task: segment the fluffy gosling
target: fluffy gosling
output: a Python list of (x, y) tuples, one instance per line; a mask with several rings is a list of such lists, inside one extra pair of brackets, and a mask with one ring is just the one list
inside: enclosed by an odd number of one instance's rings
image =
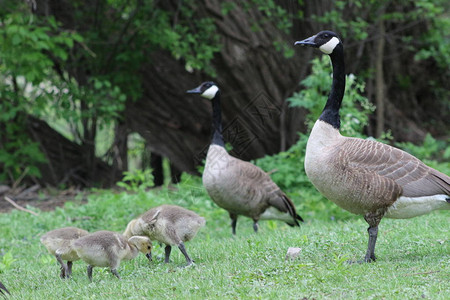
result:
[[(49, 253), (55, 256), (61, 267), (60, 278), (67, 278), (71, 276), (72, 270), (72, 262), (80, 259), (79, 258), (76, 252), (70, 246), (72, 241), (89, 234), (90, 233), (80, 228), (72, 227), (63, 228), (52, 230), (43, 235), (40, 240), (43, 245), (45, 246)], [(63, 260), (67, 260), (67, 264), (64, 263)]]
[(87, 273), (89, 280), (92, 281), (92, 273), (93, 267), (109, 267), (111, 271), (116, 277), (120, 279), (117, 269), (119, 267), (121, 260), (129, 260), (135, 258), (138, 254), (140, 252), (144, 253), (150, 260), (150, 257), (152, 246), (151, 240), (147, 237), (141, 236), (134, 236), (129, 239), (118, 233), (110, 231), (97, 231), (72, 242), (72, 247), (77, 253), (80, 258), (88, 264)]
[(172, 246), (177, 246), (185, 257), (188, 265), (192, 265), (193, 261), (189, 256), (185, 248), (184, 242), (188, 241), (195, 237), (199, 229), (205, 225), (205, 219), (199, 216), (194, 212), (178, 206), (172, 205), (162, 205), (151, 209), (136, 219), (130, 221), (124, 233), (126, 237), (138, 235), (148, 236), (151, 240), (155, 240), (166, 245), (165, 250), (165, 263), (169, 262), (170, 255)]

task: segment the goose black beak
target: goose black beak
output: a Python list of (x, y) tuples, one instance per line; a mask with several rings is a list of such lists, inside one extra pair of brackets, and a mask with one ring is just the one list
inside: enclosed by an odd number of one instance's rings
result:
[(312, 36), (306, 39), (300, 41), (296, 41), (294, 44), (294, 45), (298, 45), (307, 46), (317, 47), (316, 43), (314, 41), (316, 36), (314, 36), (316, 35)]
[(187, 90), (186, 93), (193, 94), (200, 94), (202, 93), (200, 87), (200, 86), (193, 89), (189, 90)]

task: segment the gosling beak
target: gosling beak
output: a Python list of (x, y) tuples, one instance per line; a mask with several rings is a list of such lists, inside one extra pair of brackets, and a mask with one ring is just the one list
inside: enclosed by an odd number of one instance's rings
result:
[(186, 93), (193, 94), (201, 94), (202, 92), (200, 88), (200, 87), (200, 86), (193, 89), (186, 91)]
[(312, 36), (306, 39), (299, 41), (297, 41), (293, 44), (296, 45), (309, 46), (316, 47), (316, 45), (314, 41), (316, 36), (315, 34), (314, 36)]
[(151, 253), (147, 253), (146, 256), (148, 259), (150, 263), (152, 260), (152, 254)]

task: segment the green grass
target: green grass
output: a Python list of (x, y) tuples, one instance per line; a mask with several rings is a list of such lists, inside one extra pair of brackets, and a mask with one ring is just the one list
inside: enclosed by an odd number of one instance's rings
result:
[[(367, 244), (366, 224), (361, 217), (348, 216), (333, 221), (329, 218), (309, 219), (301, 228), (292, 228), (280, 222), (260, 221), (260, 233), (254, 235), (251, 220), (239, 217), (236, 237), (232, 237), (227, 213), (212, 204), (196, 179), (180, 186), (178, 190), (164, 189), (160, 191), (140, 192), (133, 194), (100, 191), (89, 197), (89, 203), (82, 205), (76, 199), (61, 209), (50, 212), (40, 212), (38, 217), (19, 211), (0, 215), (0, 279), (12, 293), (12, 299), (157, 299), (165, 298), (182, 299), (380, 299), (448, 299), (450, 271), (449, 213), (444, 211), (408, 220), (382, 220), (376, 250), (378, 262), (369, 264), (348, 264), (346, 260), (358, 260), (364, 256)], [(94, 268), (93, 282), (89, 283), (84, 262), (74, 262), (73, 279), (61, 281), (56, 260), (48, 254), (39, 239), (42, 234), (51, 229), (67, 226), (77, 226), (92, 231), (103, 229), (123, 231), (128, 221), (149, 208), (162, 203), (174, 203), (191, 209), (206, 217), (207, 223), (194, 240), (186, 244), (187, 250), (196, 263), (194, 267), (182, 268), (186, 261), (178, 249), (173, 249), (170, 264), (164, 264), (160, 258), (150, 264), (142, 254), (134, 260), (123, 262), (118, 270), (122, 278), (118, 280), (106, 269)], [(302, 251), (299, 258), (293, 261), (284, 261), (288, 247), (300, 247)], [(155, 244), (154, 257), (163, 257), (163, 248)], [(9, 252), (16, 261), (10, 263), (4, 254)], [(308, 214), (299, 209), (299, 213), (307, 218)], [(299, 208), (302, 200), (294, 199)]]

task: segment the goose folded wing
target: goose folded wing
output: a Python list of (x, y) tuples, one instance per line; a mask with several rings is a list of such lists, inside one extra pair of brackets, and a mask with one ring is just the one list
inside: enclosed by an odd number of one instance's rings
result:
[(404, 151), (388, 145), (373, 141), (350, 138), (344, 143), (345, 155), (345, 159), (349, 166), (355, 167), (388, 179), (394, 180), (402, 189), (402, 196), (411, 197), (418, 197), (435, 195), (440, 194), (450, 195), (450, 177), (425, 165), (422, 161)]

